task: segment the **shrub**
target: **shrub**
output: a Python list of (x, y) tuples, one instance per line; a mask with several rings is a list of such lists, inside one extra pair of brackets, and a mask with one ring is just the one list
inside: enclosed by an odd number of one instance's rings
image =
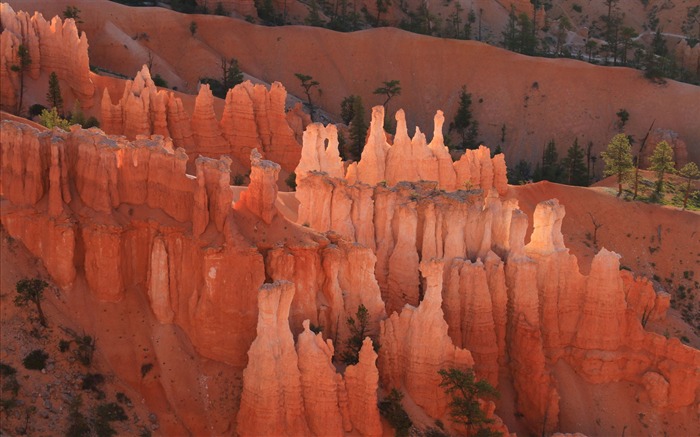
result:
[(44, 106), (40, 104), (34, 104), (29, 107), (29, 113), (30, 117), (34, 117), (39, 116), (42, 112), (43, 111), (49, 109)]
[(16, 369), (13, 367), (4, 363), (0, 362), (0, 376), (5, 377), (13, 375), (17, 374), (16, 373)]
[(83, 128), (87, 129), (93, 127), (100, 127), (100, 123), (98, 119), (94, 116), (90, 116), (85, 123), (84, 125), (83, 123)]
[(151, 363), (144, 363), (141, 367), (141, 372), (142, 378), (146, 376), (152, 369), (153, 368), (153, 364)]
[(285, 182), (289, 188), (293, 191), (295, 191), (297, 186), (296, 180), (296, 176), (295, 172), (291, 172), (285, 180)]
[(82, 390), (90, 390), (95, 392), (99, 394), (103, 391), (99, 388), (105, 381), (104, 375), (98, 373), (92, 374), (94, 373), (88, 373), (83, 377), (81, 386)]
[(33, 370), (40, 370), (44, 369), (47, 360), (49, 356), (46, 352), (40, 349), (36, 349), (29, 353), (23, 360), (23, 364), (26, 369)]
[(156, 74), (153, 78), (153, 81), (155, 85), (159, 87), (168, 88), (169, 86), (167, 82), (160, 74)]
[(91, 433), (90, 427), (87, 418), (81, 413), (80, 409), (82, 405), (82, 398), (79, 394), (71, 400), (69, 406), (69, 426), (66, 432), (66, 437), (89, 437)]
[(393, 388), (389, 395), (384, 400), (379, 402), (379, 408), (380, 412), (387, 420), (395, 430), (395, 437), (405, 437), (409, 435), (409, 430), (412, 425), (412, 421), (402, 406), (401, 401), (403, 397), (403, 393)]

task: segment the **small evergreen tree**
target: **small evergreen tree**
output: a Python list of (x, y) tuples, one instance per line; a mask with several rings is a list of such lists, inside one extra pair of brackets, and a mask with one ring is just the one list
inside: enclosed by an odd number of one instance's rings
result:
[(440, 386), (444, 388), (446, 393), (452, 397), (450, 404), (450, 413), (454, 421), (464, 425), (468, 434), (475, 431), (477, 435), (488, 436), (500, 436), (501, 433), (490, 431), (487, 426), (493, 422), (480, 407), (479, 398), (490, 397), (497, 398), (501, 395), (487, 380), (477, 380), (472, 368), (465, 371), (454, 368), (440, 370), (441, 381)]
[(351, 95), (344, 98), (341, 102), (341, 118), (346, 125), (350, 125), (350, 123), (354, 117), (354, 113), (353, 108), (355, 103), (355, 99), (360, 97), (355, 95)]
[(307, 102), (309, 109), (311, 120), (314, 121), (314, 107), (311, 96), (311, 89), (320, 85), (318, 81), (314, 80), (312, 76), (300, 73), (295, 73), (295, 75), (300, 81), (303, 89), (307, 97)]
[(238, 84), (242, 83), (244, 78), (237, 59), (236, 58), (226, 59), (225, 57), (221, 57), (220, 62), (222, 73), (222, 84), (224, 88), (228, 91), (228, 89), (232, 88)]
[(81, 11), (78, 7), (74, 6), (67, 6), (65, 10), (63, 11), (63, 15), (64, 19), (74, 19), (76, 24), (80, 24), (84, 22), (80, 19), (80, 15)]
[(347, 348), (340, 356), (342, 362), (348, 365), (353, 365), (359, 363), (359, 354), (365, 338), (369, 322), (369, 312), (365, 306), (362, 303), (358, 308), (354, 319), (352, 316), (347, 318), (346, 322), (350, 332), (350, 336), (347, 341)]
[(50, 108), (56, 108), (61, 115), (63, 112), (63, 101), (61, 93), (59, 80), (55, 72), (51, 72), (49, 79), (49, 86), (48, 91), (46, 97)]
[(550, 140), (545, 147), (542, 158), (541, 167), (539, 167), (539, 174), (536, 174), (535, 181), (545, 180), (553, 182), (561, 182), (563, 170), (558, 158), (558, 154), (554, 140)]
[(624, 134), (616, 134), (608, 145), (606, 150), (600, 154), (605, 164), (604, 174), (607, 176), (616, 175), (618, 186), (618, 198), (622, 193), (622, 184), (634, 167), (631, 150), (631, 145), (628, 136)]
[(663, 190), (663, 180), (666, 172), (673, 172), (675, 164), (673, 160), (673, 150), (669, 144), (665, 141), (661, 141), (656, 147), (650, 158), (650, 165), (649, 169), (655, 171), (657, 175), (656, 193), (661, 193)]
[(387, 420), (395, 430), (395, 437), (405, 437), (409, 436), (409, 431), (413, 423), (400, 402), (404, 396), (402, 392), (394, 388), (385, 399), (379, 402), (379, 408), (380, 412)]
[(189, 29), (191, 33), (192, 37), (194, 37), (198, 29), (198, 25), (195, 21), (191, 21), (190, 26), (189, 24)]
[(368, 127), (365, 114), (365, 110), (360, 96), (356, 96), (353, 100), (352, 111), (353, 117), (350, 124), (350, 130), (349, 134), (350, 140), (350, 149), (355, 160), (359, 160), (363, 151)]
[(472, 100), (471, 93), (467, 93), (466, 86), (463, 86), (460, 93), (459, 101), (459, 105), (453, 121), (450, 125), (449, 130), (455, 130), (460, 134), (462, 141), (460, 145), (462, 149), (473, 149), (477, 147), (478, 123), (473, 117), (471, 109)]
[(401, 88), (399, 80), (391, 80), (389, 81), (384, 81), (382, 87), (379, 87), (373, 91), (373, 94), (380, 95), (384, 95), (386, 98), (382, 105), (384, 106), (385, 112), (385, 128), (387, 131), (390, 124), (389, 120), (388, 105), (392, 98), (401, 94)]
[(691, 184), (693, 180), (700, 178), (700, 171), (697, 166), (694, 162), (690, 162), (682, 167), (679, 172), (680, 176), (686, 179), (686, 186), (684, 189), (684, 193), (683, 208), (684, 210), (687, 206), (688, 201), (692, 188)]
[(16, 116), (21, 113), (23, 102), (25, 74), (32, 62), (32, 60), (28, 49), (24, 44), (19, 44), (17, 51), (18, 63), (11, 66), (11, 71), (19, 73), (20, 83), (19, 90), (19, 94), (16, 111)]
[(22, 279), (16, 283), (16, 288), (17, 296), (15, 296), (14, 302), (16, 306), (21, 307), (25, 306), (30, 302), (36, 306), (39, 316), (39, 320), (42, 326), (47, 327), (46, 319), (41, 306), (41, 302), (43, 298), (43, 291), (49, 285), (45, 281), (38, 279)]
[(578, 144), (578, 139), (576, 138), (573, 144), (567, 151), (567, 156), (562, 161), (563, 168), (564, 170), (565, 180), (569, 185), (584, 186), (588, 184), (588, 172), (584, 160), (584, 151)]

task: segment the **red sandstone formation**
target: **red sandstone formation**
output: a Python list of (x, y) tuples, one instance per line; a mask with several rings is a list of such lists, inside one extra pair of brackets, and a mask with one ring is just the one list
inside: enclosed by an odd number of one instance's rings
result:
[[(58, 16), (48, 21), (38, 12), (32, 16), (22, 11), (16, 13), (8, 3), (0, 3), (0, 18), (3, 30), (0, 36), (0, 88), (1, 92), (0, 106), (9, 111), (15, 111), (19, 89), (19, 72), (14, 72), (11, 67), (18, 64), (17, 52), (20, 44), (25, 44), (32, 62), (29, 67), (28, 74), (32, 79), (39, 79), (42, 74), (56, 73), (64, 90), (69, 89), (75, 98), (80, 101), (83, 108), (91, 108), (95, 88), (90, 76), (87, 39), (84, 32), (80, 34), (73, 19), (62, 21)], [(28, 104), (25, 99), (23, 105)]]
[(214, 98), (207, 84), (200, 86), (191, 118), (185, 111), (181, 100), (174, 92), (157, 89), (151, 78), (149, 69), (145, 66), (136, 75), (135, 79), (126, 83), (122, 98), (114, 105), (106, 88), (103, 95), (101, 110), (105, 133), (125, 135), (132, 140), (138, 136), (156, 134), (172, 138), (175, 146), (184, 148), (193, 160), (199, 154), (214, 158), (228, 153), (238, 164), (247, 165), (251, 151), (256, 148), (265, 158), (278, 163), (290, 173), (298, 164), (301, 151), (294, 132), (289, 126), (284, 110), (286, 91), (280, 83), (274, 83), (269, 90), (262, 85), (252, 85), (248, 80), (228, 91), (221, 121), (217, 119), (214, 109)]
[(258, 294), (258, 316), (257, 335), (248, 352), (249, 364), (243, 372), (243, 390), (241, 396), (241, 404), (238, 414), (238, 422), (237, 433), (241, 436), (264, 436), (268, 435), (289, 436), (309, 435), (310, 431), (306, 421), (300, 371), (297, 365), (298, 358), (288, 320), (291, 302), (294, 295), (294, 288), (290, 282), (277, 282), (263, 285)]
[[(459, 161), (453, 163), (443, 138), (442, 130), (444, 119), (443, 111), (438, 111), (434, 119), (434, 131), (432, 141), (428, 144), (425, 136), (418, 127), (413, 138), (408, 136), (404, 111), (399, 109), (396, 114), (397, 127), (392, 146), (388, 143), (383, 129), (384, 117), (384, 107), (378, 106), (373, 108), (370, 128), (360, 161), (349, 165), (346, 175), (347, 181), (352, 185), (359, 183), (374, 185), (381, 183), (393, 186), (402, 181), (435, 181), (440, 189), (451, 191), (458, 189), (481, 189), (487, 192), (494, 187), (501, 196), (508, 192), (505, 162), (502, 153), (491, 159), (489, 148), (481, 146), (478, 150), (467, 150)], [(338, 177), (337, 130), (313, 125), (308, 128), (304, 138), (302, 158), (296, 171), (297, 175), (305, 175), (311, 171), (325, 172), (333, 177)], [(323, 140), (335, 145), (323, 150)]]
[[(67, 300), (88, 299), (117, 307), (140, 297), (150, 306), (151, 329), (159, 331), (173, 325), (182, 331), (181, 340), (200, 356), (245, 371), (237, 429), (240, 435), (360, 432), (363, 436), (382, 434), (376, 403), (379, 374), (384, 388), (399, 387), (431, 417), (445, 420), (447, 398), (438, 386), (441, 367), (473, 367), (478, 375), (494, 382), (512, 381), (517, 409), (532, 432), (558, 429), (560, 399), (571, 394), (557, 384), (555, 366), (561, 359), (589, 384), (627, 381), (636, 385), (640, 402), (668, 411), (686, 411), (698, 403), (700, 352), (678, 342), (644, 330), (644, 322), (664, 319), (670, 296), (654, 291), (650, 282), (620, 271), (618, 256), (604, 249), (595, 257), (589, 275), (581, 275), (576, 258), (569, 254), (560, 231), (565, 209), (555, 200), (540, 203), (535, 211), (532, 234), (526, 246), (527, 216), (517, 209), (517, 203), (478, 191), (440, 192), (436, 182), (399, 183), (392, 187), (349, 184), (338, 176), (342, 171), (331, 139), (334, 129), (311, 125), (307, 132), (298, 194), (300, 218), (326, 236), (288, 222), (274, 208), (276, 166), (253, 153), (251, 183), (234, 207), (228, 159), (197, 158), (194, 177), (185, 174), (188, 156), (158, 135), (133, 141), (103, 135), (98, 129), (43, 132), (12, 121), (1, 122), (0, 158), (3, 227), (42, 261)], [(362, 303), (370, 313), (369, 337), (380, 337), (379, 362), (367, 339), (358, 365), (348, 367), (343, 376), (333, 369), (331, 356), (345, 348), (349, 333), (345, 321)], [(186, 405), (206, 410), (206, 396), (196, 397), (164, 387), (169, 392), (168, 407), (183, 420), (180, 430), (204, 429)], [(150, 405), (159, 405), (158, 390), (143, 394)], [(88, 296), (76, 295), (75, 284), (87, 283)], [(322, 336), (311, 334), (310, 324), (323, 327)], [(426, 281), (423, 287), (417, 273), (419, 265)], [(217, 411), (221, 415), (235, 416), (233, 411)], [(107, 361), (121, 359), (105, 352)], [(267, 277), (277, 283), (262, 286)]]
[(455, 346), (448, 334), (448, 325), (443, 316), (441, 295), (442, 289), (443, 263), (434, 259), (421, 263), (421, 271), (426, 281), (425, 297), (417, 308), (408, 305), (403, 308), (400, 315), (395, 313), (381, 324), (380, 347), (380, 367), (383, 386), (390, 388), (405, 388), (408, 395), (432, 417), (439, 418), (446, 413), (449, 399), (446, 393), (439, 388), (440, 378), (438, 370), (452, 368), (464, 369), (473, 366), (474, 362), (469, 351)]

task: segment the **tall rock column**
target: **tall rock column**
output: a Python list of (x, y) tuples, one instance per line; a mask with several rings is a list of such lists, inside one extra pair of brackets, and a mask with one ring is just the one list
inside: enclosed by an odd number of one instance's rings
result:
[(453, 367), (463, 369), (473, 366), (474, 362), (469, 351), (455, 346), (448, 334), (448, 326), (441, 307), (442, 303), (443, 261), (433, 260), (421, 262), (421, 271), (426, 281), (426, 290), (424, 298), (417, 309), (407, 304), (403, 309), (400, 316), (396, 313), (380, 324), (380, 367), (383, 386), (387, 388), (404, 387), (415, 403), (423, 408), (431, 417), (440, 418), (446, 413), (449, 398), (439, 386), (440, 382), (439, 370)]
[(350, 417), (355, 429), (362, 435), (366, 437), (378, 437), (383, 435), (382, 427), (377, 406), (377, 392), (379, 377), (379, 373), (376, 365), (377, 355), (374, 351), (371, 339), (367, 336), (360, 351), (358, 364), (350, 366), (346, 369), (345, 380), (347, 391)]
[(248, 352), (248, 365), (243, 373), (243, 387), (240, 407), (237, 417), (237, 433), (241, 436), (298, 436), (311, 434), (305, 419), (304, 403), (302, 398), (301, 373), (297, 366), (298, 358), (289, 324), (289, 312), (294, 293), (294, 285), (286, 281), (277, 281), (260, 287), (258, 298), (259, 311), (257, 329), (257, 335)]
[(268, 224), (270, 224), (277, 213), (275, 202), (277, 198), (277, 181), (280, 170), (280, 166), (272, 161), (263, 160), (257, 149), (253, 149), (250, 156), (251, 164), (250, 183), (247, 189), (242, 193), (238, 204), (243, 204), (251, 212)]

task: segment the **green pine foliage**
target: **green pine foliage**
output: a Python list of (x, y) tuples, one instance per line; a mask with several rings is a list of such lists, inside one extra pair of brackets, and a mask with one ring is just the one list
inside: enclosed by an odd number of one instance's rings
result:
[(654, 150), (650, 159), (650, 165), (649, 169), (656, 172), (657, 178), (656, 192), (660, 194), (663, 190), (663, 182), (665, 174), (673, 171), (675, 167), (675, 164), (673, 160), (673, 150), (669, 144), (665, 141), (660, 141)]
[(618, 191), (618, 198), (622, 193), (622, 185), (631, 173), (634, 167), (629, 138), (626, 134), (617, 134), (608, 145), (606, 150), (600, 154), (605, 164), (604, 174), (607, 176), (617, 175)]
[(564, 182), (570, 185), (581, 186), (585, 186), (589, 184), (588, 171), (585, 162), (585, 154), (583, 149), (579, 146), (577, 137), (573, 144), (567, 151), (567, 156), (562, 160), (562, 164), (564, 175)]
[(458, 132), (462, 139), (460, 145), (461, 149), (476, 149), (478, 146), (478, 122), (474, 119), (471, 107), (472, 103), (472, 94), (468, 93), (464, 85), (460, 92), (458, 108), (452, 123), (450, 124), (449, 131), (453, 130)]
[(489, 430), (488, 425), (495, 421), (487, 417), (479, 403), (479, 398), (498, 398), (501, 394), (487, 381), (482, 379), (478, 380), (475, 375), (473, 369), (462, 370), (453, 368), (439, 370), (441, 381), (440, 385), (451, 398), (449, 405), (452, 418), (454, 422), (464, 425), (468, 435), (473, 434), (487, 436), (501, 436), (501, 433)]

